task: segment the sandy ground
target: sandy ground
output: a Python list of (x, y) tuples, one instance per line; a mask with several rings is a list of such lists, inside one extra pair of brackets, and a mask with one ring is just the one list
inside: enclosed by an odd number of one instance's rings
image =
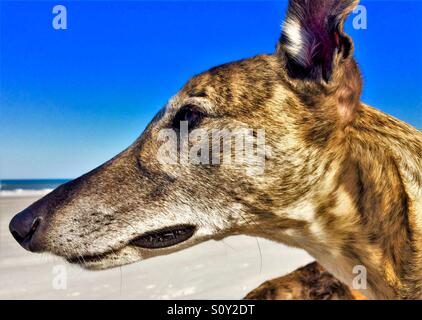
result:
[[(264, 281), (285, 274), (313, 260), (305, 252), (267, 241), (243, 236), (229, 238), (219, 242), (211, 241), (171, 255), (152, 259), (119, 268), (103, 271), (85, 271), (78, 267), (65, 263), (62, 259), (46, 254), (31, 254), (22, 249), (14, 240), (8, 231), (8, 224), (12, 216), (37, 199), (36, 197), (1, 197), (0, 202), (0, 299), (240, 299), (248, 292)], [(258, 245), (261, 247), (262, 259), (259, 252)]]

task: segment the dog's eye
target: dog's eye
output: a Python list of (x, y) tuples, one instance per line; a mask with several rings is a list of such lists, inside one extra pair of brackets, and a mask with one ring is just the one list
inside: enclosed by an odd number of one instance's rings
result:
[(180, 129), (181, 123), (182, 122), (187, 122), (189, 129), (191, 129), (199, 125), (200, 122), (203, 117), (203, 113), (196, 108), (196, 107), (191, 105), (187, 105), (187, 106), (182, 107), (177, 113), (173, 120), (173, 125), (172, 123), (173, 128)]

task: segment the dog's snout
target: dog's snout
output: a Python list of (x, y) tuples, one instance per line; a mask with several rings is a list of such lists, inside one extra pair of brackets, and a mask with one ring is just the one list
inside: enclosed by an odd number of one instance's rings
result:
[(11, 233), (15, 239), (21, 246), (27, 250), (34, 252), (41, 251), (41, 248), (39, 244), (36, 239), (36, 234), (39, 230), (42, 223), (42, 217), (36, 215), (32, 210), (28, 208), (16, 215), (11, 221), (9, 225), (9, 229)]

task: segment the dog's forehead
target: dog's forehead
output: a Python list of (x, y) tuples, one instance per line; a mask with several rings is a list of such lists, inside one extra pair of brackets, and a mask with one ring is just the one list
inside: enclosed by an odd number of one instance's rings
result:
[(166, 111), (173, 112), (185, 105), (196, 105), (202, 108), (209, 113), (223, 113), (226, 111), (233, 111), (240, 108), (245, 109), (252, 107), (256, 108), (256, 101), (263, 102), (273, 90), (277, 83), (279, 83), (280, 65), (278, 61), (274, 56), (268, 55), (260, 55), (255, 57), (234, 62), (215, 67), (191, 78), (184, 86), (174, 97), (170, 99), (166, 107)]
[(233, 81), (233, 76), (236, 71), (232, 64), (226, 64), (228, 65), (218, 66), (193, 77), (188, 81), (178, 93), (169, 100), (166, 106), (166, 112), (173, 113), (185, 105), (194, 105), (199, 107), (208, 113), (212, 114), (225, 105), (224, 95), (221, 93), (232, 91)]

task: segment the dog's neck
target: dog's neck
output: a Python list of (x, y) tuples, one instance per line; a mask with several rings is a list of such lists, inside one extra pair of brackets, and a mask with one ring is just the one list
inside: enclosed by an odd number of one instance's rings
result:
[[(338, 152), (336, 160), (330, 162), (329, 166), (321, 159), (321, 169), (327, 169), (320, 181), (306, 197), (283, 211), (283, 221), (286, 217), (304, 222), (296, 227), (278, 227), (283, 224), (274, 224), (273, 230), (266, 236), (274, 240), (302, 248), (313, 256), (328, 270), (348, 285), (357, 284), (353, 280), (365, 274), (357, 274), (358, 270), (365, 271), (367, 287), (358, 287), (368, 298), (417, 298), (421, 296), (418, 288), (421, 281), (422, 271), (420, 266), (420, 229), (417, 225), (417, 212), (411, 212), (411, 204), (415, 199), (407, 192), (408, 188), (402, 176), (400, 160), (376, 139), (383, 139), (383, 135), (377, 128), (379, 121), (389, 123), (392, 119), (373, 119), (374, 115), (379, 118), (383, 114), (365, 106), (355, 126), (348, 129), (342, 143), (343, 152)], [(384, 128), (391, 136), (400, 139), (400, 135), (408, 141), (397, 145), (405, 146), (410, 141), (405, 132), (393, 132), (398, 129), (394, 127)], [(362, 131), (361, 125), (366, 125), (366, 130)], [(417, 130), (407, 128), (420, 134)]]

